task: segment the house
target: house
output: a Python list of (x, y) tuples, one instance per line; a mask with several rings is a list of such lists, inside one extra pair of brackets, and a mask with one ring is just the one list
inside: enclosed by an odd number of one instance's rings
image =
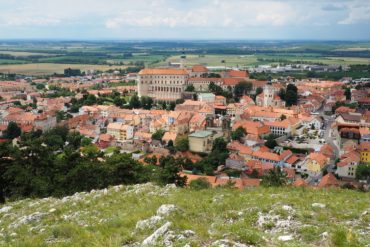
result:
[(122, 142), (128, 140), (133, 139), (134, 135), (134, 127), (132, 126), (121, 123), (109, 123), (107, 127), (107, 134), (108, 134), (114, 137), (117, 141)]
[(340, 162), (336, 163), (337, 167), (336, 174), (341, 178), (349, 178), (354, 179), (356, 175), (356, 171), (361, 159), (360, 157), (360, 153), (356, 152), (357, 151), (353, 151), (348, 153), (344, 154), (340, 157)]
[(368, 127), (361, 127), (359, 128), (360, 138), (360, 142), (370, 142), (370, 128)]
[(243, 120), (238, 120), (240, 121), (236, 121), (232, 127), (232, 130), (235, 130), (240, 127), (243, 127), (246, 132), (247, 135), (252, 135), (260, 137), (262, 137), (266, 136), (270, 134), (270, 128), (262, 122), (253, 121)]
[(287, 119), (285, 119), (282, 121), (265, 121), (265, 124), (269, 127), (272, 134), (280, 136), (285, 135), (293, 135), (296, 133), (296, 129), (300, 126), (300, 120), (297, 118), (291, 117)]
[(322, 128), (323, 122), (323, 121), (321, 117), (317, 116), (300, 116), (301, 123), (305, 128), (312, 129), (312, 127), (317, 130)]
[(336, 159), (335, 158), (334, 148), (330, 145), (328, 144), (326, 144), (322, 146), (321, 145), (320, 152), (321, 153), (327, 157), (328, 158), (332, 160)]
[(317, 187), (319, 188), (323, 188), (338, 187), (340, 185), (338, 180), (337, 179), (332, 173), (329, 173), (322, 177), (322, 178), (320, 182)]
[(308, 184), (304, 179), (300, 178), (296, 180), (292, 183), (292, 186), (297, 187), (307, 187), (308, 185)]
[(225, 165), (227, 169), (228, 168), (236, 170), (242, 171), (246, 170), (245, 161), (245, 159), (241, 156), (237, 154), (233, 153), (229, 155), (229, 156), (226, 160), (226, 161)]
[(361, 160), (361, 162), (366, 163), (370, 163), (370, 142), (362, 142), (361, 144), (360, 142), (359, 148)]
[(215, 94), (211, 93), (199, 93), (198, 96), (198, 101), (203, 102), (210, 103), (214, 103), (215, 101), (215, 96), (216, 98)]
[(245, 95), (240, 98), (240, 103), (245, 105), (250, 106), (255, 105), (255, 103), (252, 98), (251, 98), (248, 96)]
[(222, 105), (225, 106), (226, 104), (226, 99), (225, 97), (220, 95), (216, 95), (215, 97), (215, 101), (214, 103), (218, 105)]
[(209, 152), (212, 150), (213, 140), (213, 133), (210, 131), (203, 130), (201, 131), (196, 131), (188, 136), (189, 140), (189, 150), (193, 152), (199, 152), (204, 153)]
[(110, 146), (115, 146), (113, 145), (112, 144), (113, 140), (114, 142), (114, 137), (108, 134), (100, 134), (97, 142), (96, 143), (96, 144), (99, 148), (104, 149)]
[(239, 178), (233, 178), (218, 176), (212, 176), (196, 175), (192, 174), (180, 173), (180, 176), (186, 176), (187, 178), (187, 185), (189, 185), (192, 181), (200, 179), (204, 179), (205, 180), (213, 187), (221, 186), (229, 184), (234, 184), (234, 187), (239, 189), (241, 190), (247, 187), (255, 187), (260, 185), (260, 180), (258, 179), (254, 179), (245, 177)]
[(317, 175), (322, 172), (320, 171), (327, 165), (328, 161), (328, 158), (324, 155), (320, 153), (310, 153), (302, 165), (302, 167), (301, 171), (310, 175)]
[(353, 109), (345, 106), (342, 106), (338, 107), (335, 111), (335, 113), (339, 115), (339, 114), (348, 113), (353, 113), (357, 110), (355, 109)]
[(167, 144), (170, 142), (168, 141), (172, 141), (174, 144), (177, 137), (177, 133), (169, 132), (165, 132), (165, 133), (162, 138), (162, 141), (166, 143)]
[(191, 119), (190, 118), (189, 127), (189, 131), (192, 132), (199, 130), (204, 130), (206, 125), (206, 118), (205, 116), (198, 113), (195, 113)]
[(206, 66), (200, 65), (193, 65), (191, 69), (189, 74), (190, 74), (191, 77), (201, 77), (205, 74), (209, 72), (209, 71)]
[(357, 124), (361, 122), (362, 116), (361, 114), (353, 113), (342, 113), (336, 118), (336, 122), (341, 123), (355, 123)]
[(267, 171), (274, 169), (274, 165), (269, 163), (264, 163), (258, 160), (251, 160), (246, 163), (246, 165), (247, 169), (246, 174), (250, 176), (251, 175), (255, 172), (257, 172), (258, 177), (260, 177), (265, 175), (269, 172)]

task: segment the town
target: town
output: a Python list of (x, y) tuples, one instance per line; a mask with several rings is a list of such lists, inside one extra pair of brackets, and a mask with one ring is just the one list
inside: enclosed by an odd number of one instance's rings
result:
[(252, 186), (260, 186), (266, 176), (282, 176), (286, 185), (323, 188), (334, 187), (367, 189), (370, 181), (370, 89), (368, 80), (353, 80), (347, 77), (336, 81), (314, 78), (299, 79), (289, 75), (265, 80), (252, 79), (249, 73), (265, 73), (261, 71), (234, 68), (221, 69), (205, 65), (186, 66), (186, 55), (179, 62), (160, 67), (140, 68), (135, 72), (123, 73), (119, 71), (101, 72), (66, 69), (63, 76), (40, 79), (36, 77), (19, 77), (12, 81), (6, 80), (0, 81), (0, 130), (1, 142), (11, 141), (16, 146), (21, 135), (37, 131), (47, 132), (59, 126), (67, 127), (69, 131), (80, 133), (89, 146), (107, 155), (114, 152), (126, 153), (143, 165), (160, 165), (161, 160), (169, 156), (186, 160), (178, 175), (187, 178), (187, 185), (193, 181), (204, 180), (214, 187), (229, 184), (240, 189)]

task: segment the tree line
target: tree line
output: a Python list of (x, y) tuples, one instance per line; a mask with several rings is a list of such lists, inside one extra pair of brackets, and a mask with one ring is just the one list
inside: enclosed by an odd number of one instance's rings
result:
[(65, 127), (57, 127), (44, 133), (39, 130), (21, 135), (17, 143), (9, 142), (0, 143), (0, 203), (4, 203), (6, 198), (15, 199), (27, 197), (41, 197), (54, 196), (59, 197), (72, 194), (76, 192), (103, 188), (113, 185), (142, 183), (151, 181), (160, 184), (174, 183), (179, 186), (185, 186), (186, 178), (181, 177), (177, 174), (182, 170), (184, 163), (183, 159), (177, 159), (171, 156), (162, 158), (159, 166), (143, 165), (137, 161), (132, 159), (130, 154), (123, 154), (116, 150), (112, 155), (107, 155), (92, 144), (90, 140), (76, 132), (71, 132)]

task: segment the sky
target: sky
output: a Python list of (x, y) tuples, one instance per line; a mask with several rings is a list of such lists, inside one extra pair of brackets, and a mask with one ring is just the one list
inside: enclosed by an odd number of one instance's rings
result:
[(0, 0), (0, 39), (56, 39), (79, 40), (137, 40), (144, 39), (213, 40), (217, 39), (232, 40), (258, 40), (263, 39), (282, 40), (370, 40), (370, 0)]

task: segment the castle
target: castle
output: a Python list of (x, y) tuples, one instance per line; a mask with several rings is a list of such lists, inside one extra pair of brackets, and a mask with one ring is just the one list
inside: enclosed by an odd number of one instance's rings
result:
[(193, 85), (196, 91), (208, 91), (208, 85), (212, 82), (226, 90), (231, 90), (241, 81), (247, 80), (249, 75), (247, 71), (241, 71), (233, 70), (227, 71), (221, 74), (222, 78), (210, 78), (206, 77), (208, 70), (205, 66), (197, 65), (190, 69), (178, 68), (163, 68), (143, 69), (138, 74), (138, 93), (139, 97), (148, 96), (157, 101), (174, 101), (181, 98), (185, 90), (188, 85)]

